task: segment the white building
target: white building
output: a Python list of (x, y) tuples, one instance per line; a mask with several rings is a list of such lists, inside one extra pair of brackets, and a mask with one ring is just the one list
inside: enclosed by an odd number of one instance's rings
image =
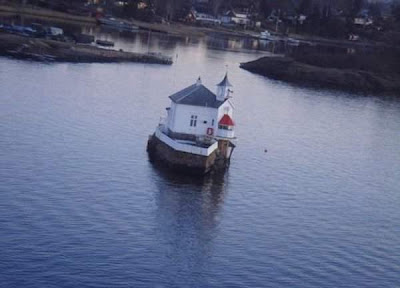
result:
[(159, 126), (155, 134), (157, 138), (175, 150), (199, 155), (208, 156), (217, 149), (220, 149), (227, 159), (229, 158), (233, 148), (235, 139), (233, 115), (234, 106), (231, 101), (232, 87), (226, 75), (222, 81), (217, 86), (217, 90), (215, 94), (203, 85), (200, 78), (192, 85), (170, 96), (171, 104), (167, 109), (168, 116)]
[(247, 14), (243, 13), (236, 13), (235, 11), (231, 10), (230, 10), (220, 17), (223, 24), (229, 24), (233, 23), (236, 25), (242, 26), (247, 27), (245, 26), (250, 26), (251, 22)]
[(211, 15), (203, 13), (199, 13), (195, 11), (194, 10), (192, 18), (194, 18), (194, 22), (203, 25), (220, 25), (221, 23), (222, 22), (218, 19), (217, 19)]
[[(193, 139), (200, 136), (221, 137), (234, 138), (233, 124), (232, 116), (234, 108), (230, 100), (230, 95), (232, 86), (229, 82), (226, 75), (224, 80), (217, 85), (217, 93), (216, 95), (204, 86), (199, 78), (196, 83), (170, 96), (171, 102), (171, 107), (167, 108), (168, 114), (166, 125), (169, 134), (176, 134), (174, 135)], [(224, 116), (229, 120), (232, 125), (226, 129), (219, 127), (220, 122)], [(220, 124), (227, 124), (225, 120)]]
[(357, 17), (355, 18), (354, 19), (354, 23), (355, 25), (366, 26), (372, 25), (374, 23), (372, 19), (367, 17)]

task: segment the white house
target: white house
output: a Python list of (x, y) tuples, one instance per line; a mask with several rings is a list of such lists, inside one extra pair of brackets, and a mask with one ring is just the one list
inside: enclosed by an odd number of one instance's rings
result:
[(243, 13), (236, 13), (235, 11), (231, 10), (230, 10), (220, 17), (222, 23), (225, 24), (229, 24), (234, 23), (235, 25), (244, 26), (248, 26), (251, 24), (251, 20), (249, 18), (247, 14)]
[(202, 13), (197, 12), (197, 11), (192, 9), (186, 17), (186, 21), (196, 23), (202, 25), (220, 25), (221, 23), (221, 21), (213, 16), (208, 14)]
[(234, 123), (232, 119), (234, 107), (230, 100), (232, 91), (232, 85), (230, 84), (227, 75), (217, 86), (217, 94), (215, 94), (203, 85), (199, 77), (196, 83), (170, 96), (171, 102), (171, 106), (167, 108), (168, 114), (165, 124), (164, 131), (173, 138), (185, 140), (195, 140), (200, 137), (217, 138), (234, 138)]
[(372, 19), (367, 17), (357, 17), (355, 18), (354, 19), (354, 23), (355, 25), (366, 26), (372, 25), (374, 23)]
[(211, 15), (203, 13), (196, 13), (195, 16), (195, 22), (204, 25), (220, 25), (221, 23), (222, 22), (218, 19), (217, 19)]
[[(233, 113), (234, 107), (231, 101), (232, 86), (229, 82), (227, 74), (224, 78), (217, 86), (216, 95), (203, 85), (200, 78), (192, 85), (170, 96), (171, 104), (167, 109), (167, 118), (162, 120), (153, 136), (178, 153), (182, 152), (194, 155), (209, 156), (217, 151), (222, 158), (228, 161), (235, 146), (236, 141), (234, 128)], [(179, 157), (171, 160), (170, 162), (178, 161)]]
[(234, 131), (235, 125), (233, 118), (233, 113), (234, 107), (231, 102), (232, 86), (229, 82), (227, 74), (222, 81), (217, 85), (216, 95), (203, 85), (200, 78), (192, 85), (170, 96), (171, 104), (167, 109), (168, 114), (166, 119), (160, 122), (154, 134), (149, 137), (147, 148), (148, 152), (152, 160), (159, 160), (166, 163), (169, 167), (183, 170), (187, 172), (191, 171), (203, 174), (215, 169), (224, 169), (229, 165), (230, 159), (234, 149), (236, 140)]

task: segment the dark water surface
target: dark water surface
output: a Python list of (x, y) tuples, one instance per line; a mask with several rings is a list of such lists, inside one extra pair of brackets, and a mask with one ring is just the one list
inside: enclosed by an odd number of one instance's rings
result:
[[(389, 99), (299, 88), (263, 78), (239, 69), (238, 63), (254, 59), (261, 55), (208, 50), (204, 42), (179, 41), (171, 43), (153, 35), (151, 49), (179, 57), (173, 66), (131, 64), (45, 64), (0, 58), (0, 287), (400, 287), (400, 103)], [(234, 86), (235, 116), (239, 140), (230, 169), (225, 175), (194, 179), (171, 174), (149, 164), (145, 149), (147, 138), (153, 131), (168, 104), (168, 95), (191, 84), (201, 75), (204, 84), (213, 89), (225, 74), (226, 64), (229, 68), (230, 79)], [(143, 42), (121, 42), (116, 44), (134, 50), (147, 50)]]

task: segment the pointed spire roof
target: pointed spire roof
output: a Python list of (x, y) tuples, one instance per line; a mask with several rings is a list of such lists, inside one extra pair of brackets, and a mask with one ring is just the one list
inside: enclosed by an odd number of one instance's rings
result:
[(227, 72), (223, 80), (218, 84), (216, 85), (218, 86), (233, 87), (229, 81), (228, 78), (228, 74)]
[(232, 119), (228, 114), (224, 114), (224, 115), (219, 122), (220, 125), (229, 126), (233, 126), (235, 125), (233, 120)]

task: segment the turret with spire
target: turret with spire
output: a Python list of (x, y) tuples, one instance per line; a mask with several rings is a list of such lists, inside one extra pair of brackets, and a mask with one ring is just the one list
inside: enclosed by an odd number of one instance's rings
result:
[(216, 94), (218, 102), (219, 101), (223, 101), (228, 98), (230, 97), (230, 93), (233, 91), (229, 88), (233, 87), (230, 83), (228, 79), (228, 74), (227, 72), (223, 80), (218, 84), (217, 85), (217, 94)]

